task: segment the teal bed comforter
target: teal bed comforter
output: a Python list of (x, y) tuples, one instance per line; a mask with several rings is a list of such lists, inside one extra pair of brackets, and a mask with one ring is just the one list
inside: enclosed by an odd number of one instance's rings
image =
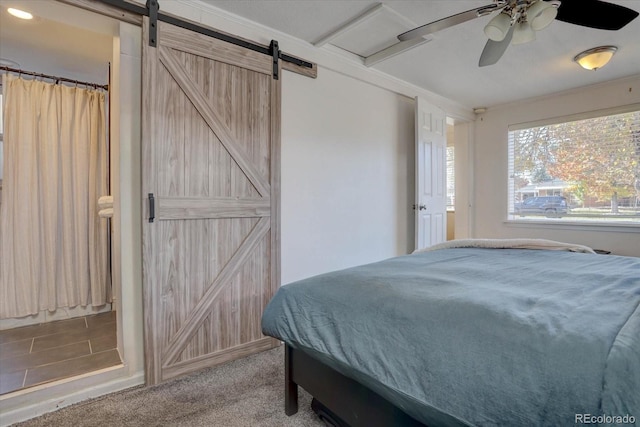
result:
[(413, 254), (312, 277), (281, 287), (266, 308), (262, 320), (263, 333), (308, 352), (348, 376), (368, 386), (422, 422), (433, 425), (459, 423), (480, 426), (548, 426), (575, 425), (579, 417), (607, 424), (626, 416), (640, 426), (640, 258), (542, 250), (510, 249), (454, 248)]

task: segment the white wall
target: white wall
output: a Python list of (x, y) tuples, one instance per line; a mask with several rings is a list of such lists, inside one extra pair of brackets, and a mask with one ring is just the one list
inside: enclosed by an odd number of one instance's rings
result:
[(474, 123), (471, 122), (455, 123), (453, 135), (455, 150), (455, 193), (454, 238), (459, 239), (469, 238), (473, 237), (473, 218), (472, 213), (474, 188), (473, 187), (473, 129)]
[(640, 102), (640, 74), (634, 77), (550, 96), (512, 104), (489, 110), (475, 121), (474, 178), (475, 195), (474, 222), (475, 226), (474, 237), (489, 238), (529, 237), (550, 239), (584, 244), (596, 248), (609, 250), (618, 255), (640, 256), (640, 227), (610, 227), (554, 225), (542, 226), (506, 223), (507, 189), (507, 134), (509, 125), (598, 110), (632, 104)]
[(409, 252), (413, 249), (413, 200), (414, 100), (320, 67), (316, 80), (288, 72), (283, 75), (282, 117), (282, 282), (286, 283), (315, 274), (374, 261)]

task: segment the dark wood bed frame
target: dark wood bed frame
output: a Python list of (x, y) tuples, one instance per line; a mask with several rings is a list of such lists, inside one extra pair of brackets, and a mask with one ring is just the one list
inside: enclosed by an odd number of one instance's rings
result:
[(390, 402), (360, 383), (343, 375), (305, 352), (285, 344), (285, 414), (292, 415), (298, 412), (298, 386), (302, 387), (314, 397), (312, 407), (317, 414), (330, 425), (338, 427), (356, 427), (360, 426), (375, 427), (401, 426), (406, 427), (426, 427)]

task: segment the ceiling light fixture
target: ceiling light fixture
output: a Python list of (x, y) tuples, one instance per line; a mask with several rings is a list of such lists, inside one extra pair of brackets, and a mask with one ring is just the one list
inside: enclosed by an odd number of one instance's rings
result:
[(530, 42), (536, 39), (536, 33), (529, 22), (525, 18), (515, 25), (513, 33), (513, 37), (511, 43), (514, 45), (522, 44)]
[(550, 2), (540, 0), (532, 4), (527, 10), (527, 15), (533, 29), (533, 30), (538, 31), (545, 28), (553, 22), (556, 17), (559, 9)]
[(7, 11), (12, 15), (18, 18), (26, 20), (29, 20), (33, 18), (33, 15), (30, 13), (19, 9), (13, 8), (8, 8)]
[(508, 13), (504, 13), (504, 12), (497, 15), (493, 18), (490, 21), (485, 27), (484, 30), (485, 35), (490, 39), (494, 41), (502, 41), (505, 37), (511, 25), (511, 17)]
[(536, 36), (535, 32), (543, 29), (550, 25), (556, 18), (561, 1), (555, 0), (510, 0), (500, 13), (490, 20), (484, 29), (485, 35), (491, 40), (497, 42), (504, 40), (511, 26), (514, 26), (511, 44), (517, 45), (529, 42), (535, 40)]
[(572, 59), (585, 69), (590, 70), (596, 70), (607, 64), (617, 50), (617, 46), (601, 46), (583, 51)]

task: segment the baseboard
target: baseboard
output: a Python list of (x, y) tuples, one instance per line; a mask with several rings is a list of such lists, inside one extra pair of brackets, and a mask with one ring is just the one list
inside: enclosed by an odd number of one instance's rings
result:
[(82, 401), (129, 388), (144, 384), (144, 372), (139, 372), (126, 377), (126, 369), (122, 366), (105, 369), (97, 372), (26, 389), (0, 396), (0, 426), (4, 427), (42, 415)]
[(99, 307), (87, 306), (77, 306), (72, 308), (66, 307), (60, 307), (53, 311), (43, 310), (35, 315), (26, 316), (19, 318), (12, 318), (0, 319), (0, 330), (4, 330), (56, 321), (63, 320), (67, 320), (79, 317), (94, 315), (110, 311), (112, 310), (112, 303), (107, 303)]

